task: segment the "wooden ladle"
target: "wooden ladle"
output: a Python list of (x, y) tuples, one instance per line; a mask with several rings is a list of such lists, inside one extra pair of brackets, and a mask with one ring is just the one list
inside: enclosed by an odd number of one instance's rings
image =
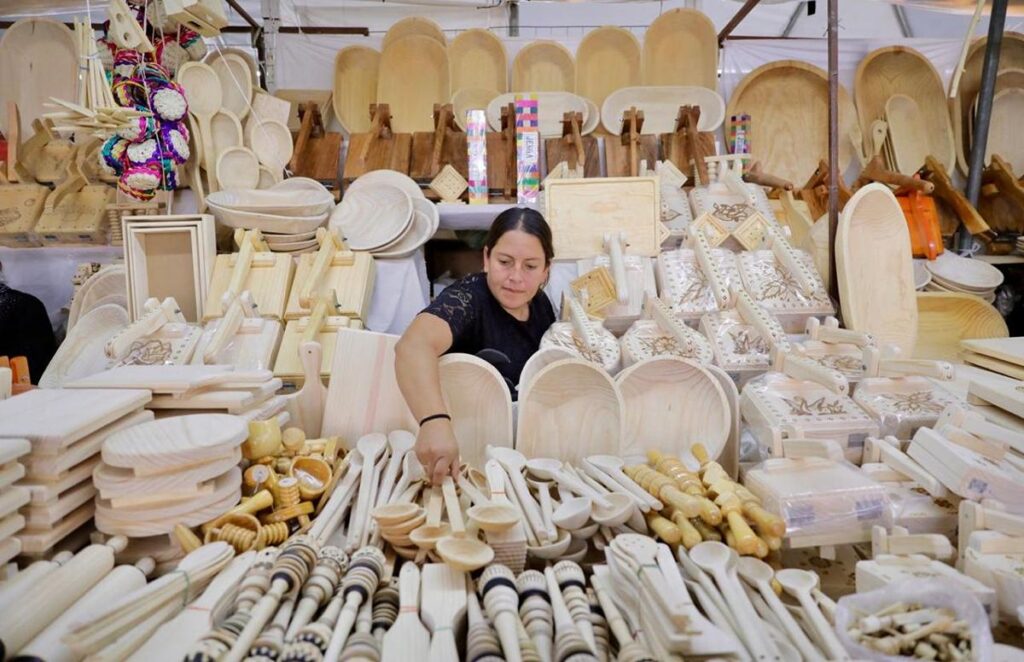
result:
[(775, 573), (775, 577), (786, 592), (797, 599), (807, 615), (811, 625), (818, 637), (825, 647), (830, 659), (839, 660), (849, 660), (850, 658), (836, 636), (832, 628), (821, 612), (818, 605), (812, 596), (812, 592), (817, 586), (818, 580), (816, 574), (803, 570), (790, 568), (781, 570)]

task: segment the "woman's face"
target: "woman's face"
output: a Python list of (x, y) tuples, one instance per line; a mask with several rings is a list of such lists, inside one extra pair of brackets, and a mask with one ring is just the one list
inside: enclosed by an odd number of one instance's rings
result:
[(501, 305), (508, 310), (518, 310), (528, 305), (547, 279), (549, 270), (541, 243), (535, 236), (519, 230), (511, 230), (502, 235), (491, 252), (484, 248), (484, 268), (487, 274), (488, 286)]

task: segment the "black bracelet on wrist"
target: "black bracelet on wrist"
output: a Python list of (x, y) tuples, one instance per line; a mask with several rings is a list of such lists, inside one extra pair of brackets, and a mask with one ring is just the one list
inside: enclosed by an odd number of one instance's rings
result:
[(428, 416), (419, 421), (419, 426), (423, 426), (427, 422), (437, 419), (445, 419), (451, 422), (451, 416), (446, 413), (439, 413), (432, 415)]

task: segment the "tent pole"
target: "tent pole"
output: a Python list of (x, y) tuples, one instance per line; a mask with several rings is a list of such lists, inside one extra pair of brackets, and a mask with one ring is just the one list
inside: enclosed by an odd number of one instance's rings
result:
[(720, 47), (733, 31), (754, 8), (758, 5), (760, 0), (747, 0), (744, 4), (722, 30), (718, 36), (718, 41)]
[[(981, 186), (981, 182), (987, 145), (996, 78), (998, 71), (1002, 39), (1007, 9), (1008, 0), (993, 0), (989, 17), (989, 29), (982, 71), (981, 85), (978, 94), (978, 106), (975, 118), (972, 144), (968, 162), (969, 166), (965, 195), (971, 204), (977, 207)], [(960, 250), (970, 249), (973, 243), (972, 235), (962, 224), (959, 230), (957, 243)]]
[(788, 38), (795, 27), (799, 19), (802, 12), (804, 12), (807, 6), (807, 2), (804, 1), (799, 3), (794, 9), (781, 35), (780, 36), (784, 38)]
[(829, 137), (828, 229), (829, 281), (829, 294), (835, 301), (839, 301), (838, 284), (835, 256), (835, 241), (838, 224), (838, 187), (839, 179), (842, 175), (839, 171), (839, 112), (838, 93), (839, 89), (838, 70), (838, 0), (828, 0), (827, 42), (828, 50), (828, 115)]

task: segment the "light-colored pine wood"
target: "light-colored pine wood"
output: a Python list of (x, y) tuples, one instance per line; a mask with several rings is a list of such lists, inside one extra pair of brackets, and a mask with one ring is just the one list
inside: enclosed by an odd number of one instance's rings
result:
[[(209, 172), (214, 168), (216, 160), (210, 122), (212, 118), (221, 108), (223, 99), (219, 79), (215, 71), (208, 65), (196, 62), (188, 62), (179, 68), (176, 77), (177, 81), (185, 90), (189, 103), (189, 112), (197, 121), (199, 132), (199, 142), (202, 146), (202, 163)], [(209, 193), (218, 189), (212, 184)]]
[[(765, 171), (794, 182), (805, 182), (813, 175), (820, 161), (828, 156), (827, 73), (815, 66), (795, 60), (782, 60), (763, 65), (746, 75), (730, 97), (726, 110), (727, 119), (744, 113), (751, 116), (750, 132), (748, 136), (753, 160), (761, 162)], [(856, 121), (856, 112), (850, 94), (840, 85), (839, 98), (840, 170), (845, 170), (852, 156), (850, 129)], [(730, 121), (726, 121), (726, 132), (730, 131)]]
[(1024, 367), (1024, 337), (1017, 337), (1013, 338), (969, 339), (961, 341), (961, 348), (1018, 366)]
[(173, 395), (155, 395), (147, 407), (151, 409), (188, 409), (221, 410), (231, 414), (235, 414), (250, 409), (267, 400), (282, 387), (281, 379), (271, 379), (255, 388), (246, 390), (218, 390), (202, 391), (191, 394)]
[(510, 91), (516, 92), (575, 92), (575, 63), (572, 53), (560, 43), (549, 40), (534, 40), (519, 51), (513, 61)]
[(255, 387), (271, 379), (270, 370), (235, 371), (232, 366), (219, 365), (151, 366), (134, 365), (114, 368), (92, 376), (75, 381), (67, 385), (70, 389), (90, 389), (101, 388), (132, 389), (147, 388), (156, 393), (180, 394), (207, 388)]
[(454, 91), (452, 97), (453, 113), (456, 124), (465, 132), (466, 126), (466, 113), (470, 110), (487, 109), (490, 103), (502, 93), (498, 89), (484, 88), (457, 88), (453, 86)]
[(294, 147), (292, 136), (286, 124), (275, 120), (261, 120), (253, 126), (249, 138), (249, 145), (261, 164), (276, 172), (282, 171), (292, 158)]
[(92, 519), (95, 511), (95, 507), (93, 501), (83, 505), (62, 520), (61, 523), (52, 528), (37, 529), (33, 528), (25, 528), (20, 531), (17, 536), (22, 545), (22, 553), (27, 554), (41, 554), (45, 553)]
[[(291, 320), (311, 313), (312, 305), (303, 306), (301, 301), (307, 287), (311, 303), (333, 291), (338, 307), (335, 314), (366, 320), (375, 280), (376, 267), (373, 257), (368, 253), (360, 251), (337, 250), (322, 270), (317, 268), (318, 253), (303, 254), (300, 258), (294, 281), (284, 311), (284, 318)], [(318, 270), (323, 274), (314, 279), (313, 284), (308, 284)]]
[(363, 435), (383, 430), (391, 431), (396, 429), (415, 430), (416, 422), (408, 409), (398, 387), (394, 372), (394, 349), (398, 336), (367, 331), (348, 329), (338, 329), (332, 373), (341, 377), (332, 378), (328, 387), (328, 406), (324, 415), (322, 436), (340, 436), (345, 444), (352, 444)]
[(418, 204), (414, 198), (413, 220), (409, 229), (397, 240), (373, 252), (374, 258), (385, 259), (408, 257), (421, 248), (437, 231), (439, 224), (439, 213), (434, 203)]
[(430, 647), (430, 633), (419, 619), (419, 600), (421, 592), (421, 580), (419, 568), (415, 563), (403, 563), (399, 576), (400, 605), (398, 618), (384, 636), (382, 647), (382, 655), (394, 659), (412, 659), (418, 656), (426, 655)]
[(451, 354), (440, 358), (439, 365), (441, 387), (447, 410), (451, 417), (462, 460), (473, 466), (481, 466), (486, 459), (484, 452), (487, 445), (513, 447), (513, 429), (511, 393), (502, 376), (492, 365), (474, 356), (461, 354)]
[(470, 88), (482, 88), (496, 90), (499, 94), (508, 91), (508, 57), (503, 43), (492, 31), (480, 28), (474, 28), (457, 33), (447, 48), (451, 70), (451, 86), (454, 91)]
[[(36, 505), (44, 505), (58, 499), (61, 494), (77, 485), (88, 481), (100, 459), (98, 449), (92, 456), (68, 470), (61, 473), (52, 479), (47, 477), (39, 478), (26, 478), (19, 482), (19, 486), (27, 488), (31, 495), (31, 504)], [(16, 465), (21, 468), (21, 476), (26, 475), (23, 465)], [(141, 422), (153, 419), (144, 418)]]
[(0, 125), (7, 127), (6, 109), (8, 100), (15, 102), (19, 108), (21, 134), (28, 137), (33, 121), (49, 111), (44, 105), (52, 97), (71, 99), (76, 97), (79, 68), (78, 54), (73, 34), (64, 24), (47, 18), (27, 18), (18, 21), (5, 31), (0, 42), (0, 79), (6, 81), (0, 93)]
[[(558, 91), (542, 91), (531, 94), (538, 99), (538, 128), (543, 138), (559, 138), (563, 135), (562, 122), (564, 113), (569, 112), (580, 113), (586, 118), (589, 112), (583, 98), (570, 92)], [(493, 131), (501, 131), (501, 111), (516, 99), (517, 93), (512, 92), (496, 96), (486, 107), (488, 122)]]
[[(283, 319), (286, 299), (291, 284), (295, 266), (290, 255), (265, 252), (258, 252), (253, 255), (252, 265), (239, 291), (249, 291), (256, 304), (260, 315), (273, 319)], [(212, 276), (204, 307), (203, 321), (208, 321), (223, 315), (222, 299), (229, 286), (239, 253), (218, 255), (214, 264)]]
[[(926, 151), (937, 158), (949, 172), (955, 163), (955, 151), (946, 95), (940, 76), (930, 61), (917, 50), (903, 46), (891, 46), (877, 49), (865, 56), (858, 66), (855, 77), (854, 92), (861, 130), (864, 136), (870, 136), (872, 122), (885, 116), (885, 106), (889, 98), (895, 94), (906, 95), (915, 101), (920, 111), (920, 119), (927, 141)], [(863, 145), (871, 153), (871, 145)]]
[(238, 464), (241, 458), (241, 451), (236, 448), (221, 457), (208, 460), (192, 467), (149, 476), (137, 476), (133, 469), (119, 468), (101, 462), (95, 469), (93, 475), (95, 484), (103, 498), (110, 500), (126, 497), (134, 497), (180, 491), (185, 497), (194, 491), (199, 485), (222, 475)]
[(1002, 375), (1018, 379), (1024, 380), (1024, 368), (1017, 365), (988, 356), (967, 351), (961, 351), (960, 358), (967, 364), (972, 365)]
[(448, 103), (451, 96), (450, 77), (448, 56), (444, 45), (433, 38), (413, 34), (388, 43), (381, 56), (376, 101), (390, 105), (393, 131), (401, 133), (432, 132), (434, 128), (433, 115), (433, 105)]
[(443, 47), (447, 47), (447, 40), (441, 28), (434, 20), (421, 16), (410, 16), (395, 22), (385, 34), (382, 44), (382, 48), (386, 48), (395, 42), (408, 36), (425, 36), (435, 41)]
[(644, 121), (641, 133), (645, 135), (671, 134), (675, 132), (676, 120), (680, 106), (697, 105), (701, 110), (697, 129), (702, 132), (715, 131), (725, 119), (725, 101), (716, 91), (700, 86), (661, 86), (635, 87), (619, 88), (611, 92), (602, 103), (601, 110), (602, 120), (610, 133), (618, 135), (622, 132), (622, 116), (633, 107), (644, 113)]
[(574, 463), (591, 454), (618, 454), (624, 438), (624, 404), (621, 394), (615, 384), (603, 369), (587, 361), (579, 359), (565, 359), (553, 363), (541, 370), (521, 392), (519, 397), (516, 448), (528, 457), (551, 457)]
[[(361, 323), (355, 319), (339, 315), (324, 316), (318, 322), (315, 309), (311, 316), (287, 321), (274, 367), (274, 375), (297, 385), (304, 383), (306, 371), (301, 359), (300, 347), (305, 342), (314, 341), (322, 346), (322, 358), (319, 364), (319, 377), (330, 379), (337, 331), (342, 328), (362, 328)], [(311, 325), (316, 326), (316, 331), (311, 330)]]
[(925, 160), (930, 154), (931, 146), (922, 111), (914, 99), (904, 94), (895, 94), (886, 102), (885, 113), (896, 170), (903, 174), (912, 176), (925, 164)]
[(318, 434), (322, 426), (322, 421), (327, 398), (327, 389), (319, 377), (321, 370), (322, 346), (316, 342), (304, 342), (299, 346), (300, 355), (299, 359), (302, 365), (303, 375), (302, 387), (296, 392), (288, 396), (286, 407), (291, 416), (291, 424), (303, 430), (308, 436)]
[(628, 178), (562, 179), (550, 182), (545, 195), (545, 216), (553, 231), (556, 259), (581, 259), (604, 253), (604, 236), (609, 233), (626, 233), (626, 254), (654, 257), (659, 254), (662, 241), (667, 238), (668, 230), (663, 227), (660, 220), (660, 184), (657, 177)]
[(643, 52), (643, 85), (699, 85), (713, 90), (717, 89), (718, 57), (718, 38), (714, 24), (706, 15), (696, 9), (678, 8), (662, 13), (647, 29), (644, 35)]
[(242, 126), (237, 115), (230, 111), (223, 109), (215, 114), (211, 120), (211, 129), (215, 153), (219, 154), (230, 147), (239, 147), (245, 144)]
[[(84, 504), (91, 502), (97, 491), (90, 482), (86, 481), (60, 495), (58, 499), (43, 505), (33, 505), (25, 508), (20, 512), (26, 519), (26, 526), (33, 529), (48, 529), (58, 524), (75, 510)], [(28, 501), (28, 491), (24, 490), (25, 500)]]
[(219, 58), (211, 59), (208, 63), (217, 75), (220, 80), (223, 93), (222, 108), (231, 112), (239, 119), (245, 119), (249, 111), (253, 92), (253, 73), (247, 60), (236, 53), (222, 53)]
[(981, 338), (1004, 338), (1009, 335), (1005, 320), (995, 308), (977, 296), (959, 293), (919, 292), (917, 296), (918, 322), (917, 327), (917, 345), (914, 352), (914, 358), (946, 360), (956, 362), (961, 340)]
[(889, 188), (881, 184), (870, 184), (860, 189), (844, 208), (836, 238), (836, 258), (839, 287), (844, 323), (850, 329), (872, 333), (880, 343), (893, 343), (907, 357), (913, 355), (915, 344), (920, 335), (909, 233), (901, 208)]
[[(628, 29), (612, 26), (603, 26), (588, 32), (580, 42), (576, 52), (576, 93), (589, 99), (600, 108), (607, 97), (618, 89), (640, 85), (642, 80), (641, 49), (640, 42)], [(605, 128), (610, 132), (616, 132), (612, 125), (620, 124), (619, 116), (614, 116)], [(645, 112), (645, 130), (648, 119)]]
[(332, 102), (335, 114), (342, 126), (349, 134), (369, 131), (371, 119), (368, 107), (377, 100), (377, 86), (381, 54), (374, 49), (363, 46), (349, 46), (340, 50), (335, 58)]
[(330, 227), (341, 235), (350, 249), (363, 251), (380, 248), (397, 239), (408, 229), (412, 221), (412, 202), (410, 196), (398, 187), (382, 184), (346, 194), (341, 203), (332, 214)]
[(227, 148), (218, 155), (216, 165), (216, 176), (221, 189), (255, 189), (259, 181), (259, 161), (253, 151), (245, 147), (238, 146)]
[[(661, 356), (647, 359), (629, 367), (617, 376), (615, 381), (621, 392), (625, 410), (625, 432), (618, 454), (622, 456), (643, 456), (647, 450), (657, 449), (672, 455), (688, 453), (691, 445), (698, 442), (704, 444), (713, 459), (723, 453), (732, 425), (730, 406), (717, 379), (693, 361), (676, 357)], [(684, 408), (678, 405), (683, 402), (688, 403)]]
[(220, 458), (242, 443), (248, 436), (248, 426), (238, 417), (222, 414), (202, 414), (160, 420), (123, 430), (107, 438), (103, 448), (103, 461), (113, 466), (134, 469), (137, 475), (159, 473), (178, 467), (191, 465), (204, 460)]
[[(124, 524), (148, 524), (159, 526), (161, 521), (168, 522), (180, 517), (187, 518), (193, 523), (185, 526), (195, 526), (196, 513), (230, 500), (229, 507), (238, 501), (241, 479), (241, 469), (235, 466), (214, 480), (213, 489), (205, 493), (201, 492), (187, 499), (123, 507), (114, 507), (110, 501), (102, 498), (96, 500), (97, 525), (102, 530), (112, 533), (119, 533), (113, 527), (104, 527), (100, 522), (101, 519)], [(168, 530), (173, 528), (173, 522)], [(142, 537), (135, 535), (131, 537)]]
[(989, 130), (986, 154), (988, 160), (992, 154), (999, 154), (1018, 172), (1024, 172), (1024, 136), (1020, 130), (1019, 122), (1024, 112), (1024, 89), (1016, 88), (1008, 88), (997, 93), (994, 98)]

